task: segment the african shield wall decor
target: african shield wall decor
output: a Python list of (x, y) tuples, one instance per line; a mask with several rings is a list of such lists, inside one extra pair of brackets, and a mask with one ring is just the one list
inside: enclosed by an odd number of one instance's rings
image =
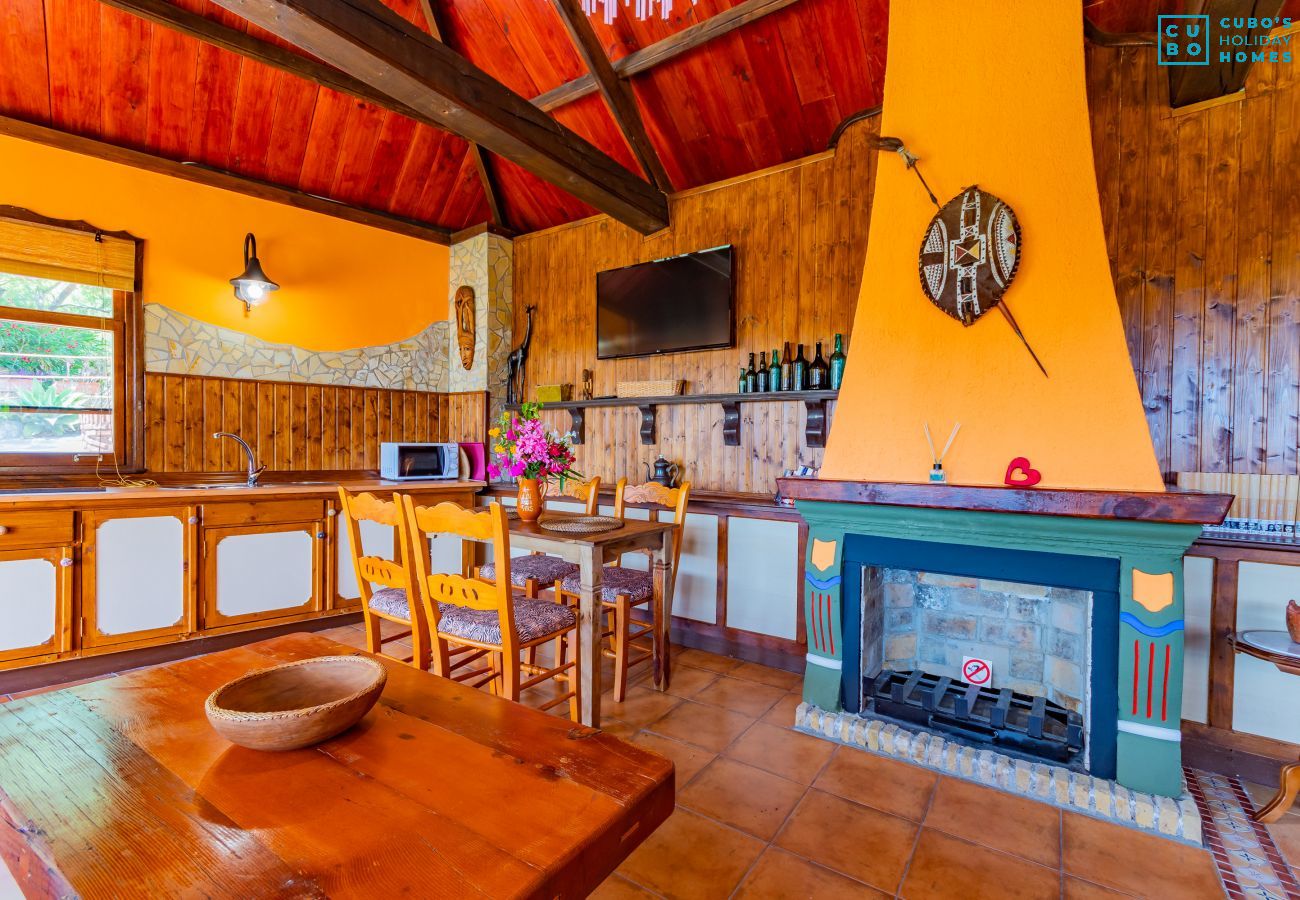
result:
[(1021, 235), (1018, 220), (1010, 207), (997, 197), (973, 184), (940, 208), (926, 229), (919, 255), (919, 269), (922, 288), (928, 298), (943, 311), (968, 326), (998, 305), (1015, 276), (1020, 257)]

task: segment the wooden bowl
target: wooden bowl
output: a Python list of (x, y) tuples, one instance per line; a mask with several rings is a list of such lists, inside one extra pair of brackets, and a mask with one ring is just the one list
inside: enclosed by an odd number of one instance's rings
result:
[(205, 712), (214, 729), (234, 744), (256, 750), (279, 751), (306, 748), (335, 736), (357, 723), (376, 703), (386, 683), (386, 669), (379, 662), (362, 656), (326, 656), (273, 667), (245, 675), (219, 688), (206, 699)]

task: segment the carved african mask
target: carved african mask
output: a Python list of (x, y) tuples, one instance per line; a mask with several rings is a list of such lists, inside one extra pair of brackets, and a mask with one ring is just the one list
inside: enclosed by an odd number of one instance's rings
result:
[(464, 369), (468, 370), (472, 368), (474, 356), (476, 320), (475, 311), (475, 293), (472, 287), (463, 284), (454, 294), (454, 305), (456, 317), (456, 326), (459, 354)]

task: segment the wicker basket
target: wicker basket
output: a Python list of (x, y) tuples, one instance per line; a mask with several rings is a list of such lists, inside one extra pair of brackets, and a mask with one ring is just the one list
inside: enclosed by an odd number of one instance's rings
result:
[(656, 397), (677, 395), (682, 393), (685, 385), (685, 380), (657, 380), (653, 381), (621, 381), (616, 383), (616, 395), (621, 398)]

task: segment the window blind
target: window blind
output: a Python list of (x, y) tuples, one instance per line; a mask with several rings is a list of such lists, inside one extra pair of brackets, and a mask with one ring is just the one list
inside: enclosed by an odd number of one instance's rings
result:
[(0, 217), (0, 270), (19, 275), (100, 286), (116, 290), (133, 291), (135, 286), (136, 245), (134, 241), (91, 232)]

